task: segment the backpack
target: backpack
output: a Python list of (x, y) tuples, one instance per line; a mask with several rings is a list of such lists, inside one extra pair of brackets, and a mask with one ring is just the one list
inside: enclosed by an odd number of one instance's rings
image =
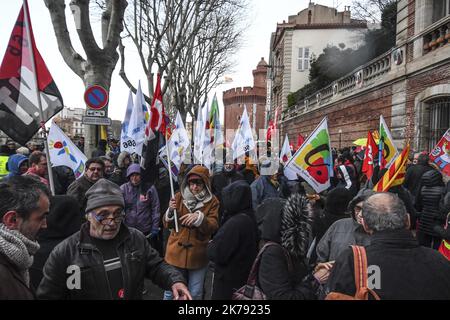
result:
[(354, 268), (355, 282), (356, 292), (354, 296), (347, 295), (339, 292), (331, 292), (326, 296), (325, 300), (368, 300), (370, 293), (375, 300), (380, 300), (380, 297), (371, 289), (367, 287), (367, 260), (365, 248), (361, 246), (351, 246), (353, 251), (354, 261)]
[[(272, 245), (276, 245), (281, 247), (281, 245), (277, 243), (273, 242), (267, 242), (260, 250), (253, 264), (246, 284), (234, 292), (232, 296), (232, 300), (267, 300), (266, 296), (262, 290), (257, 284), (258, 273), (261, 257), (266, 248)], [(288, 269), (291, 270), (292, 268), (292, 263), (288, 254), (283, 247), (284, 254), (288, 260)]]

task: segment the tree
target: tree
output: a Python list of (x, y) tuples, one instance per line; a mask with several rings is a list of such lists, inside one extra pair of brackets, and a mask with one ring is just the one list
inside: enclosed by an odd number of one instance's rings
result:
[[(185, 120), (187, 112), (194, 116), (196, 107), (200, 102), (200, 98), (205, 96), (217, 82), (221, 75), (230, 67), (229, 56), (238, 47), (241, 30), (237, 29), (238, 19), (246, 6), (245, 1), (231, 0), (135, 0), (130, 3), (125, 20), (126, 37), (131, 39), (137, 50), (143, 70), (147, 77), (149, 97), (146, 97), (147, 103), (151, 101), (154, 88), (154, 75), (152, 71), (156, 69), (158, 73), (165, 75), (165, 80), (162, 90), (171, 105), (175, 105)], [(125, 72), (125, 49), (122, 41), (120, 46), (121, 64), (120, 75), (129, 88), (135, 91)]]
[[(90, 19), (90, 0), (71, 0), (70, 7), (74, 16), (78, 36), (85, 54), (85, 59), (74, 49), (71, 40), (66, 21), (65, 9), (66, 5), (64, 0), (44, 0), (47, 7), (50, 13), (55, 34), (57, 39), (59, 50), (64, 60), (74, 73), (81, 78), (86, 88), (95, 84), (103, 86), (108, 92), (110, 88), (112, 74), (119, 59), (119, 55), (117, 51), (123, 26), (124, 13), (127, 5), (127, 0), (106, 0), (102, 1), (103, 8), (101, 19), (102, 33), (101, 37), (102, 43), (102, 49), (98, 45), (92, 30)], [(87, 126), (86, 139), (89, 145), (86, 155), (90, 156), (90, 149), (96, 141), (96, 136), (90, 133), (91, 126)]]

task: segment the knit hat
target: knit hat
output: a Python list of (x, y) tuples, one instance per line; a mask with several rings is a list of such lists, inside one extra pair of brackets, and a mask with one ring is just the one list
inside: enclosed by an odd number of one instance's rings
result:
[(87, 213), (97, 208), (104, 206), (116, 205), (125, 206), (124, 201), (123, 195), (121, 189), (114, 183), (106, 179), (102, 178), (95, 183), (86, 193), (87, 203), (86, 210), (85, 212)]

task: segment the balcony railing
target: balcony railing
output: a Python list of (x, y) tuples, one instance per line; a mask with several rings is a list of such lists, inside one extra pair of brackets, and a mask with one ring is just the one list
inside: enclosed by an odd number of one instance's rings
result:
[(423, 54), (425, 55), (437, 49), (450, 43), (450, 15), (434, 24), (425, 30), (425, 34), (423, 36)]

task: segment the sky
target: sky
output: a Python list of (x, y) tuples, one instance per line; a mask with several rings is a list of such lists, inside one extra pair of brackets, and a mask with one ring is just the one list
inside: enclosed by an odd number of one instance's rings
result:
[[(292, 0), (250, 0), (249, 14), (246, 21), (241, 21), (249, 27), (245, 30), (245, 39), (241, 48), (233, 59), (236, 63), (226, 76), (232, 78), (233, 82), (221, 85), (211, 92), (211, 98), (216, 92), (222, 111), (224, 106), (221, 100), (223, 91), (236, 87), (253, 86), (252, 70), (256, 67), (262, 56), (268, 62), (271, 33), (276, 30), (276, 24), (288, 19), (288, 15), (294, 15), (308, 6), (309, 0), (296, 1)], [(39, 50), (62, 95), (65, 105), (72, 108), (85, 108), (83, 97), (85, 88), (82, 81), (65, 63), (58, 49), (57, 43), (49, 13), (43, 0), (28, 0), (35, 39)], [(119, 62), (113, 74), (110, 92), (108, 116), (114, 120), (123, 120), (127, 103), (129, 90), (118, 74)], [(1, 0), (0, 9), (2, 17), (0, 24), (0, 54), (2, 60), (6, 49), (12, 29), (22, 5), (22, 0)], [(126, 73), (136, 87), (139, 79), (146, 80), (137, 59), (126, 58)], [(69, 31), (73, 45), (76, 51), (84, 56), (75, 28), (74, 20), (68, 5), (70, 1), (66, 0), (66, 17)], [(315, 0), (314, 3), (332, 7), (336, 6), (340, 12), (346, 6), (351, 5), (352, 0)], [(126, 57), (136, 55), (136, 50), (130, 43), (125, 50)], [(100, 35), (100, 30), (94, 27), (94, 34)]]

